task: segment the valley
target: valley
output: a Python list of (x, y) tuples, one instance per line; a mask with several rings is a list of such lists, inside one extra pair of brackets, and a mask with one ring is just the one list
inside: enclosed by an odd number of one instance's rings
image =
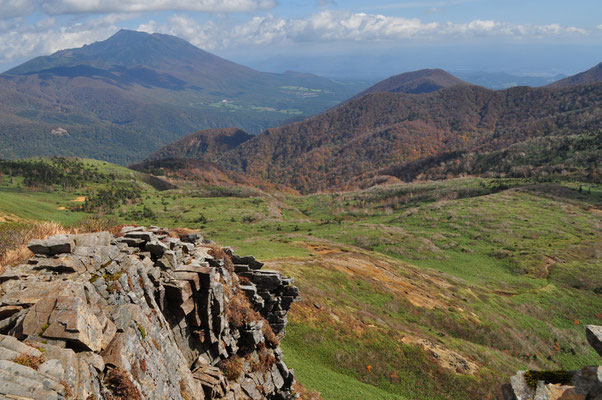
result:
[[(33, 221), (50, 220), (69, 225), (108, 220), (110, 224), (173, 225), (197, 229), (215, 242), (233, 246), (237, 254), (253, 254), (270, 268), (294, 277), (303, 299), (292, 307), (284, 345), (285, 359), (305, 386), (321, 393), (324, 399), (439, 399), (498, 398), (500, 384), (518, 368), (573, 369), (596, 362), (597, 356), (585, 342), (582, 326), (600, 323), (600, 260), (602, 185), (558, 180), (463, 178), (443, 181), (380, 186), (365, 190), (301, 196), (236, 184), (200, 185), (173, 172), (157, 177), (178, 187), (160, 191), (151, 186), (145, 174), (102, 162), (84, 160), (70, 166), (72, 170), (88, 170), (87, 177), (73, 187), (57, 185), (25, 185), (22, 177), (5, 174), (0, 184), (0, 211), (16, 221), (2, 226), (3, 232)], [(139, 195), (105, 207), (98, 199), (106, 189), (119, 186), (134, 188)]]

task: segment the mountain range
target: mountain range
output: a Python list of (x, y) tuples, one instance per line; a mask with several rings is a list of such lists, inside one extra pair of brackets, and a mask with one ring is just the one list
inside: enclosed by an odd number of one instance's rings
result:
[(33, 59), (0, 75), (0, 158), (56, 155), (89, 157), (125, 164), (136, 162), (146, 157), (156, 167), (161, 159), (193, 159), (215, 164), (216, 171), (228, 171), (256, 182), (287, 187), (303, 192), (347, 189), (382, 181), (414, 179), (420, 176), (417, 166), (429, 166), (428, 176), (454, 171), (470, 175), (471, 169), (438, 168), (434, 163), (453, 161), (466, 166), (468, 155), (499, 151), (534, 138), (596, 133), (602, 125), (600, 107), (602, 97), (601, 64), (588, 71), (563, 79), (543, 88), (517, 87), (497, 91), (470, 84), (441, 69), (428, 69), (395, 75), (366, 89), (309, 74), (290, 72), (279, 74), (259, 72), (208, 53), (177, 37), (123, 30), (104, 41)]
[[(214, 152), (209, 148), (204, 152), (193, 151), (195, 158), (217, 162), (222, 166), (247, 176), (292, 187), (304, 193), (326, 190), (350, 189), (377, 180), (403, 179), (409, 176), (403, 169), (407, 167), (414, 171), (419, 160), (433, 159), (442, 162), (461, 155), (496, 151), (539, 137), (559, 137), (577, 134), (596, 133), (602, 125), (602, 83), (593, 79), (582, 85), (582, 79), (570, 78), (568, 87), (531, 88), (519, 87), (498, 91), (467, 84), (440, 70), (427, 70), (396, 76), (376, 85), (346, 103), (303, 121), (267, 130), (226, 152)], [(182, 141), (154, 154), (167, 154), (171, 157), (180, 157), (192, 151), (178, 147), (187, 144)], [(413, 93), (418, 86), (427, 89), (421, 82), (439, 82), (440, 88), (429, 86), (428, 93)], [(584, 75), (594, 77), (597, 66)], [(445, 160), (436, 157), (447, 154)], [(598, 168), (595, 162), (591, 168)]]
[(138, 160), (160, 147), (188, 133), (204, 128), (226, 128), (238, 126), (254, 134), (287, 120), (315, 114), (339, 103), (366, 87), (350, 83), (343, 83), (309, 74), (290, 72), (279, 74), (260, 72), (210, 54), (177, 37), (165, 35), (122, 30), (106, 40), (79, 48), (59, 51), (49, 56), (37, 57), (0, 75), (0, 157), (9, 158), (31, 156), (66, 155), (86, 156), (125, 164)]

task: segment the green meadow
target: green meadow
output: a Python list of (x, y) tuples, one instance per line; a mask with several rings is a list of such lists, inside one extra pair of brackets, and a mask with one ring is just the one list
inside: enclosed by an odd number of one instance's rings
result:
[[(100, 178), (74, 188), (55, 186), (26, 187), (22, 177), (4, 175), (0, 180), (0, 217), (10, 224), (50, 219), (69, 226), (90, 215), (101, 215), (117, 224), (129, 223), (193, 228), (220, 244), (233, 247), (238, 254), (252, 254), (272, 267), (294, 277), (303, 299), (293, 307), (283, 346), (287, 363), (294, 368), (298, 379), (308, 388), (321, 392), (324, 399), (436, 399), (497, 398), (500, 384), (520, 368), (570, 369), (600, 362), (585, 340), (584, 325), (602, 323), (602, 264), (600, 260), (602, 185), (558, 181), (538, 182), (529, 180), (470, 178), (379, 187), (359, 191), (303, 196), (263, 192), (246, 188), (199, 188), (192, 182), (176, 182), (178, 189), (155, 190), (145, 175), (106, 163), (84, 160)], [(122, 198), (109, 209), (103, 209), (100, 193), (119, 186), (135, 188), (136, 197)], [(84, 212), (83, 204), (99, 208)]]

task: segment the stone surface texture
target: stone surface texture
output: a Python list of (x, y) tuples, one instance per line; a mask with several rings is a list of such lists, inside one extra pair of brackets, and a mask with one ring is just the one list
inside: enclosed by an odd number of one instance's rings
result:
[[(106, 232), (81, 235), (62, 235), (32, 242), (29, 247), (35, 255), (24, 264), (9, 268), (0, 278), (0, 399), (292, 399), (293, 371), (286, 367), (278, 341), (283, 337), (288, 310), (299, 294), (291, 279), (277, 272), (261, 270), (263, 264), (250, 256), (237, 256), (228, 248), (214, 248), (198, 234), (188, 234), (180, 238), (163, 228), (124, 227), (120, 235), (114, 236)], [(244, 311), (235, 307), (249, 309), (243, 321), (231, 317)]]
[(600, 356), (602, 356), (602, 326), (590, 325), (586, 327), (586, 336), (591, 346), (597, 351)]

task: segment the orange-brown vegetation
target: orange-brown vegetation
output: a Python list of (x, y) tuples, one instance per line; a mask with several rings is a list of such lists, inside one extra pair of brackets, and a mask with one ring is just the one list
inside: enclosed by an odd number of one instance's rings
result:
[(222, 247), (215, 245), (209, 245), (208, 253), (216, 259), (219, 260), (223, 260), (224, 266), (230, 273), (234, 273), (234, 266), (230, 257), (223, 249)]
[(3, 272), (7, 265), (11, 265), (20, 263), (31, 257), (32, 254), (27, 247), (28, 242), (33, 239), (40, 238), (46, 238), (58, 234), (70, 233), (70, 230), (55, 222), (40, 222), (42, 223), (16, 224), (5, 228), (0, 231), (0, 273)]
[(45, 362), (45, 359), (43, 355), (41, 356), (33, 356), (24, 354), (12, 360), (15, 363), (37, 370), (41, 364)]
[(321, 394), (319, 392), (311, 391), (307, 389), (299, 382), (295, 382), (293, 385), (293, 389), (296, 394), (299, 395), (299, 399), (304, 400), (322, 400)]
[(273, 331), (272, 327), (271, 326), (268, 321), (264, 319), (264, 323), (262, 328), (262, 332), (264, 336), (266, 341), (271, 347), (275, 348), (278, 346), (279, 342), (278, 338)]
[(496, 91), (474, 86), (456, 86), (435, 92), (417, 95), (398, 93), (372, 93), (304, 121), (269, 130), (243, 143), (238, 147), (224, 154), (220, 164), (233, 170), (242, 172), (249, 176), (292, 187), (306, 193), (329, 189), (344, 189), (352, 186), (354, 177), (370, 174), (376, 175), (379, 170), (402, 163), (448, 152), (469, 150), (488, 151), (498, 150), (534, 137), (569, 134), (578, 131), (597, 129), (600, 121), (596, 111), (602, 94), (602, 83), (561, 89), (532, 88), (522, 87)]
[(238, 289), (231, 298), (226, 309), (226, 315), (231, 326), (235, 328), (241, 328), (255, 321), (259, 321), (262, 318), (257, 311), (255, 311), (245, 294)]
[(263, 342), (257, 346), (258, 362), (252, 363), (252, 369), (255, 371), (260, 371), (264, 373), (270, 370), (277, 361), (275, 357), (267, 348)]
[(105, 381), (115, 397), (120, 400), (142, 400), (142, 396), (137, 388), (128, 376), (127, 372), (120, 368), (116, 368), (110, 370), (105, 378)]
[(222, 372), (226, 378), (230, 381), (234, 381), (238, 379), (242, 375), (243, 369), (243, 359), (240, 357), (235, 355), (235, 356), (220, 361), (217, 366)]
[(57, 234), (76, 234), (103, 231), (109, 231), (114, 234), (120, 231), (121, 226), (117, 226), (114, 221), (101, 215), (96, 215), (82, 219), (76, 226), (67, 227), (55, 222), (33, 222), (10, 224), (3, 227), (0, 231), (0, 273), (2, 273), (7, 266), (21, 263), (28, 259), (32, 254), (26, 246), (33, 239), (44, 239)]

